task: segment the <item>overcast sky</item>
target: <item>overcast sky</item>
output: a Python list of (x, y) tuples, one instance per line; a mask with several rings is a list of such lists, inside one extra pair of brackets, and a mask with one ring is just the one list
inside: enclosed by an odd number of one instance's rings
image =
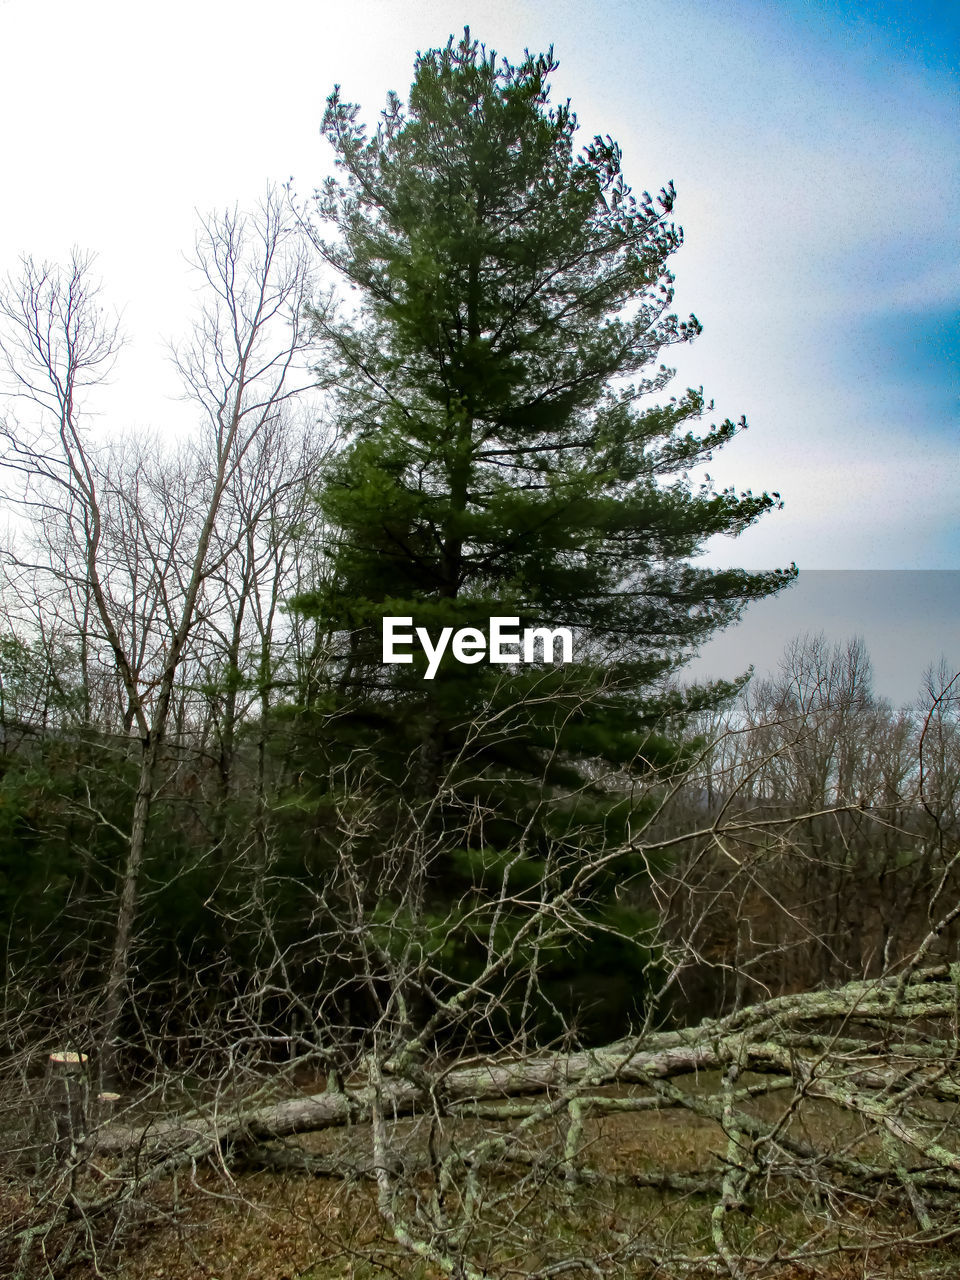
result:
[[(740, 539), (711, 546), (711, 562), (760, 568), (797, 562), (802, 570), (954, 569), (960, 566), (960, 475), (956, 411), (958, 256), (957, 6), (921, 0), (833, 4), (812, 0), (538, 0), (465, 4), (400, 0), (273, 0), (171, 0), (159, 7), (105, 0), (0, 0), (0, 117), (3, 121), (4, 197), (0, 204), (0, 270), (14, 268), (19, 252), (61, 258), (73, 244), (92, 250), (131, 340), (116, 373), (108, 407), (116, 423), (173, 432), (185, 424), (176, 384), (164, 361), (164, 340), (184, 332), (194, 296), (183, 255), (193, 242), (195, 211), (254, 201), (268, 183), (293, 179), (305, 194), (328, 172), (330, 157), (317, 132), (326, 96), (336, 81), (373, 122), (388, 89), (407, 90), (415, 54), (470, 26), (474, 35), (513, 60), (553, 43), (559, 63), (553, 96), (572, 99), (585, 138), (609, 132), (623, 145), (625, 174), (638, 190), (675, 180), (686, 243), (675, 259), (678, 310), (696, 312), (706, 331), (682, 357), (679, 385), (703, 385), (721, 417), (746, 415), (751, 429), (718, 457), (710, 472), (725, 484), (780, 490), (787, 505)], [(938, 649), (953, 646), (959, 599)], [(938, 633), (931, 634), (924, 661), (936, 656)]]

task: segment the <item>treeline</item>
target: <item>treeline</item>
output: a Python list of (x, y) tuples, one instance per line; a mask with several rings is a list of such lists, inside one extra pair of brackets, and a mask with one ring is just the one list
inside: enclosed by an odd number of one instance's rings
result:
[(708, 747), (682, 789), (683, 798), (665, 829), (674, 832), (715, 823), (722, 830), (690, 842), (668, 879), (664, 903), (672, 937), (691, 962), (685, 980), (688, 1013), (712, 1015), (764, 997), (881, 976), (922, 946), (946, 960), (955, 953), (956, 929), (933, 927), (957, 902), (960, 840), (960, 705), (956, 677), (942, 664), (928, 669), (915, 704), (897, 708), (874, 692), (869, 656), (860, 640), (833, 646), (822, 635), (796, 637), (785, 651), (776, 677), (750, 681), (733, 707), (701, 724)]
[[(872, 691), (868, 656), (857, 642), (841, 650), (809, 636), (791, 644), (777, 678), (749, 683), (724, 711), (703, 718), (681, 775), (648, 778), (645, 802), (629, 797), (647, 847), (668, 846), (639, 869), (626, 849), (615, 861), (619, 918), (582, 919), (540, 957), (532, 1028), (548, 1038), (568, 1024), (593, 1043), (643, 1015), (670, 971), (683, 971), (659, 1015), (682, 1021), (722, 1013), (764, 997), (880, 975), (918, 947), (939, 910), (958, 893), (955, 853), (960, 835), (960, 704), (942, 671), (915, 706), (896, 709)], [(132, 958), (136, 1020), (171, 1050), (210, 1021), (241, 1020), (284, 1037), (324, 1038), (318, 998), (330, 1025), (351, 1026), (358, 1043), (376, 1010), (360, 981), (370, 941), (379, 952), (383, 983), (412, 940), (428, 954), (432, 981), (467, 980), (481, 963), (482, 898), (503, 911), (500, 880), (513, 857), (519, 886), (531, 890), (514, 849), (494, 850), (471, 833), (470, 814), (448, 807), (442, 826), (424, 832), (422, 813), (401, 814), (395, 788), (381, 776), (358, 781), (331, 716), (315, 710), (331, 692), (317, 636), (285, 621), (283, 640), (268, 651), (272, 681), (263, 681), (263, 649), (240, 644), (229, 678), (214, 681), (200, 656), (181, 665), (171, 729), (158, 761)], [(8, 632), (2, 639), (2, 919), (7, 999), (69, 1022), (68, 1003), (102, 1000), (137, 789), (140, 743), (124, 724), (125, 707), (113, 681), (85, 688), (77, 636), (21, 639)], [(408, 879), (420, 863), (425, 875), (422, 918), (413, 919)], [(612, 775), (602, 781), (611, 810), (624, 803), (630, 784)], [(359, 913), (371, 936), (352, 946), (343, 934)], [(347, 902), (345, 857), (364, 900)], [(595, 857), (595, 836), (584, 823), (576, 835)], [(948, 956), (955, 940), (947, 929), (932, 954)], [(515, 1030), (515, 1007), (489, 1037)]]

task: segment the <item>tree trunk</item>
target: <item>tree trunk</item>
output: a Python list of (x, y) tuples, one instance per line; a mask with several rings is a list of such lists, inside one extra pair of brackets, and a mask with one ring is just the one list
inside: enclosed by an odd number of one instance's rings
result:
[(119, 1038), (119, 1026), (130, 967), (130, 958), (140, 879), (153, 796), (158, 755), (158, 737), (151, 734), (143, 745), (138, 785), (132, 817), (128, 850), (118, 908), (116, 929), (105, 993), (103, 1027), (100, 1043), (101, 1059), (100, 1072), (101, 1088), (109, 1090), (117, 1083)]

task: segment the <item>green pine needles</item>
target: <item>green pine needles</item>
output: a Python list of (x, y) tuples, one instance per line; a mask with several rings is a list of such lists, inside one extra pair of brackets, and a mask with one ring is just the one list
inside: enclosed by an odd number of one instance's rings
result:
[[(504, 671), (446, 662), (446, 678), (425, 689), (422, 667), (383, 667), (380, 624), (385, 615), (410, 615), (428, 629), (486, 624), (493, 615), (519, 615), (523, 626), (574, 626), (581, 671), (557, 679), (561, 687), (603, 685), (603, 713), (586, 746), (605, 755), (611, 747), (615, 703), (626, 698), (635, 722), (636, 698), (698, 642), (736, 617), (744, 602), (782, 588), (794, 573), (712, 572), (689, 563), (710, 535), (739, 533), (777, 503), (779, 496), (696, 489), (682, 476), (730, 440), (744, 424), (728, 420), (701, 433), (689, 429), (708, 408), (698, 390), (652, 404), (672, 376), (660, 359), (666, 347), (694, 339), (701, 326), (670, 313), (673, 278), (666, 264), (683, 237), (671, 220), (673, 187), (636, 199), (623, 178), (618, 145), (598, 137), (579, 154), (574, 149), (576, 119), (569, 106), (548, 105), (552, 54), (529, 55), (516, 67), (489, 54), (467, 35), (419, 58), (407, 108), (393, 95), (372, 138), (358, 121), (358, 109), (331, 94), (323, 126), (340, 168), (318, 196), (318, 209), (332, 235), (316, 240), (325, 258), (358, 292), (354, 313), (314, 312), (317, 335), (325, 348), (324, 381), (332, 389), (349, 441), (324, 478), (321, 500), (334, 535), (331, 585), (300, 603), (330, 619), (344, 639), (338, 688), (353, 698), (435, 711), (443, 719), (486, 704), (490, 682), (504, 685)], [(630, 744), (613, 751), (627, 762)]]
[[(326, 621), (336, 640), (336, 661), (324, 707), (334, 713), (320, 754), (365, 753), (409, 802), (485, 815), (463, 826), (462, 843), (504, 849), (524, 840), (532, 857), (575, 831), (596, 850), (621, 839), (637, 809), (633, 780), (682, 762), (685, 714), (729, 694), (729, 687), (666, 693), (663, 680), (710, 633), (735, 619), (745, 602), (783, 588), (796, 572), (711, 571), (691, 564), (709, 536), (740, 533), (779, 503), (779, 496), (696, 486), (687, 476), (746, 426), (743, 420), (694, 429), (710, 406), (698, 389), (660, 400), (672, 376), (664, 352), (698, 336), (699, 322), (672, 314), (673, 278), (667, 264), (683, 239), (673, 213), (674, 186), (636, 197), (623, 177), (620, 148), (607, 136), (576, 149), (577, 120), (569, 105), (550, 105), (551, 50), (511, 66), (465, 32), (462, 41), (419, 55), (407, 105), (392, 94), (372, 135), (337, 89), (329, 98), (322, 131), (335, 150), (338, 172), (317, 194), (316, 246), (351, 290), (351, 308), (329, 302), (312, 313), (327, 386), (347, 442), (323, 476), (319, 497), (330, 531), (330, 579), (297, 605)], [(448, 651), (428, 683), (419, 649), (409, 665), (383, 664), (382, 620), (407, 616), (434, 635), (444, 627), (485, 629), (492, 616), (517, 617), (521, 627), (572, 628), (575, 660), (567, 665), (462, 663)]]

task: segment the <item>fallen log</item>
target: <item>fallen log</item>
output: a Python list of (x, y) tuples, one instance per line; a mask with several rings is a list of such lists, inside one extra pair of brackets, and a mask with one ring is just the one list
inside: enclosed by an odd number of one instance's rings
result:
[[(585, 1090), (612, 1084), (642, 1085), (737, 1064), (739, 1070), (794, 1077), (799, 1087), (810, 1088), (805, 1058), (829, 1059), (830, 1034), (810, 1031), (810, 1055), (804, 1056), (801, 1025), (827, 1022), (844, 1028), (835, 1032), (840, 1068), (856, 1078), (861, 1089), (871, 1084), (886, 1092), (894, 1087), (896, 1074), (888, 1066), (892, 1058), (903, 1059), (903, 1073), (915, 1069), (923, 1049), (937, 1066), (936, 1090), (939, 1097), (954, 1095), (959, 1084), (943, 1074), (958, 1063), (948, 1037), (912, 1036), (911, 1027), (921, 1018), (928, 1023), (957, 1016), (958, 978), (952, 966), (916, 972), (902, 990), (895, 978), (853, 982), (839, 989), (778, 997), (692, 1028), (649, 1034), (596, 1049), (509, 1059), (490, 1059), (468, 1066), (439, 1067), (430, 1075), (419, 1065), (406, 1076), (386, 1076), (383, 1062), (376, 1066), (377, 1085), (331, 1089), (258, 1106), (219, 1105), (211, 1114), (106, 1124), (89, 1137), (89, 1145), (99, 1152), (121, 1155), (134, 1152), (156, 1159), (199, 1159), (217, 1149), (227, 1150), (370, 1120), (377, 1100), (385, 1113), (399, 1118), (436, 1110), (469, 1116), (472, 1104), (489, 1119), (489, 1104), (529, 1095), (577, 1096)], [(869, 1072), (870, 1061), (889, 1063), (886, 1070)], [(864, 1038), (850, 1038), (858, 1025)]]
[[(439, 1072), (428, 1088), (403, 1078), (384, 1077), (379, 1092), (384, 1111), (397, 1117), (414, 1115), (439, 1098), (444, 1108), (455, 1105), (465, 1114), (470, 1104), (574, 1088), (582, 1084), (635, 1083), (710, 1069), (721, 1061), (715, 1046), (695, 1044), (633, 1051), (617, 1046), (567, 1055), (489, 1063)], [(134, 1150), (173, 1155), (188, 1154), (194, 1159), (214, 1148), (274, 1140), (370, 1120), (376, 1093), (369, 1085), (295, 1097), (268, 1105), (232, 1113), (220, 1107), (215, 1115), (151, 1120), (141, 1124), (115, 1123), (102, 1128), (90, 1139), (99, 1152), (120, 1153)]]

